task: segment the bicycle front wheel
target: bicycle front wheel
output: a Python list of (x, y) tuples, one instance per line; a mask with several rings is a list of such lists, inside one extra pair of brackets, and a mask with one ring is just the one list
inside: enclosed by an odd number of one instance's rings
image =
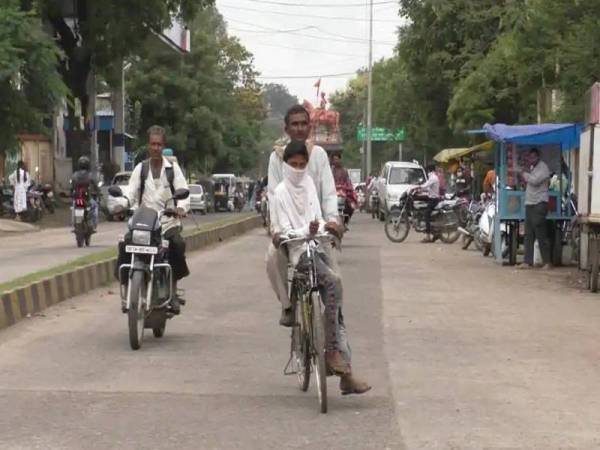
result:
[(315, 362), (315, 371), (320, 409), (321, 413), (327, 413), (327, 372), (325, 360), (325, 336), (323, 310), (323, 304), (321, 299), (321, 295), (317, 292), (313, 292), (311, 296), (312, 314), (313, 353)]
[(303, 312), (304, 302), (297, 300), (294, 307), (295, 313), (295, 318), (296, 322), (293, 328), (292, 332), (293, 358), (297, 375), (299, 386), (303, 392), (307, 392), (310, 382), (311, 363), (309, 339), (307, 332), (307, 328), (304, 322)]

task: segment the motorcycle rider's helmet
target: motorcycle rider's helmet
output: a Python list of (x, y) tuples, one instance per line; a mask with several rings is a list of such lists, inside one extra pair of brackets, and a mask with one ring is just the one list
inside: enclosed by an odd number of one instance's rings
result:
[(89, 171), (90, 169), (90, 159), (86, 156), (81, 156), (78, 160), (78, 169), (80, 170)]

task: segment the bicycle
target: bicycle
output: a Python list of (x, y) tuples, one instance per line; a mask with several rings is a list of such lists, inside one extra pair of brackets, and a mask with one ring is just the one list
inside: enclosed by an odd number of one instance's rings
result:
[(289, 287), (290, 297), (294, 311), (295, 323), (291, 332), (291, 341), (290, 358), (284, 370), (284, 375), (297, 375), (300, 388), (304, 393), (308, 390), (310, 382), (310, 376), (314, 366), (320, 410), (322, 414), (327, 412), (327, 370), (325, 360), (325, 349), (324, 304), (317, 279), (316, 262), (316, 250), (321, 240), (332, 240), (333, 236), (329, 234), (320, 234), (308, 237), (288, 238), (282, 241), (282, 245), (288, 245), (295, 242), (303, 242), (307, 244), (305, 252), (308, 262), (305, 268), (300, 269), (292, 268), (293, 274), (289, 280)]

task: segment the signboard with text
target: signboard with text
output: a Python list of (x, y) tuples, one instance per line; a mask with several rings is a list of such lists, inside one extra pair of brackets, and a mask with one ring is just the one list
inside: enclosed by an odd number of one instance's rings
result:
[[(384, 128), (376, 128), (372, 128), (371, 135), (371, 141), (391, 141), (402, 142), (405, 140), (406, 134), (404, 128), (399, 128), (395, 130)], [(366, 127), (358, 127), (357, 132), (357, 141), (364, 141), (366, 138)]]

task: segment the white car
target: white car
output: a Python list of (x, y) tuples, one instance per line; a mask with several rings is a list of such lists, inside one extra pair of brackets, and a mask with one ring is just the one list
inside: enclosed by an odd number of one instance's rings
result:
[(379, 194), (380, 201), (379, 216), (382, 221), (386, 216), (394, 205), (398, 203), (401, 195), (409, 189), (424, 183), (427, 179), (426, 172), (420, 164), (412, 162), (387, 162), (383, 167), (381, 174), (377, 181), (377, 190)]
[(203, 215), (207, 213), (206, 196), (205, 197), (203, 186), (199, 184), (189, 184), (190, 196), (189, 194), (190, 202), (190, 208), (192, 212), (196, 211), (200, 211)]
[(108, 193), (109, 186), (118, 186), (122, 187), (128, 185), (132, 171), (126, 171), (124, 172), (119, 172), (114, 176), (110, 185), (105, 185), (101, 186), (102, 198), (100, 208), (104, 213), (108, 221), (120, 220), (122, 221), (126, 219), (127, 201), (123, 198), (112, 197)]

